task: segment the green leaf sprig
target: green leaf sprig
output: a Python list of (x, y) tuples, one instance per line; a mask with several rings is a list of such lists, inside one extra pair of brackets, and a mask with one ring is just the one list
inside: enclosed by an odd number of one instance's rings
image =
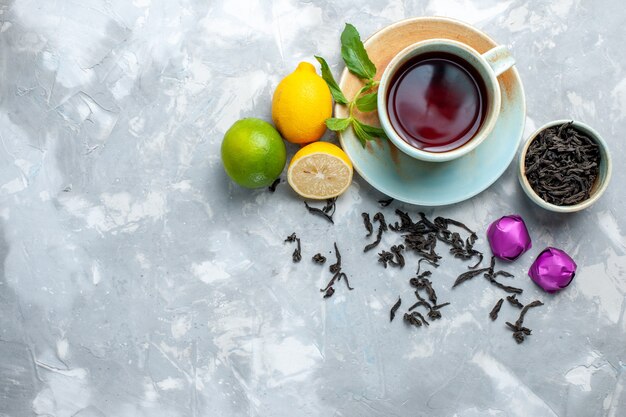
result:
[(326, 82), (336, 103), (348, 106), (349, 113), (347, 118), (330, 118), (325, 121), (327, 127), (331, 130), (339, 132), (351, 127), (364, 148), (367, 142), (376, 138), (388, 139), (385, 133), (380, 127), (368, 125), (358, 120), (353, 113), (355, 107), (361, 112), (370, 112), (376, 110), (378, 93), (374, 91), (379, 84), (374, 78), (376, 74), (376, 67), (370, 59), (361, 40), (358, 32), (354, 26), (347, 22), (341, 36), (341, 55), (349, 71), (365, 83), (350, 102), (346, 97), (335, 80), (325, 59), (319, 56), (315, 56), (321, 67), (322, 77)]

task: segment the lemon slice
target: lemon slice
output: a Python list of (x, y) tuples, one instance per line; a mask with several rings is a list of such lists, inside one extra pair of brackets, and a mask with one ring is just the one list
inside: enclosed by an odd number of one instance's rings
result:
[(348, 157), (342, 149), (337, 146), (327, 142), (315, 142), (300, 149), (293, 157), (289, 165), (287, 175), (288, 182), (295, 192), (304, 198), (315, 199), (326, 199), (338, 196), (347, 190), (352, 181), (353, 171), (352, 165)]

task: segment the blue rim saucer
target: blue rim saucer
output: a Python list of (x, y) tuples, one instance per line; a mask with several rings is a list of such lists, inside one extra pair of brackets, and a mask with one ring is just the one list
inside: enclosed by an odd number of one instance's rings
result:
[[(502, 92), (502, 101), (500, 115), (493, 131), (475, 150), (457, 160), (436, 163), (422, 161), (409, 157), (388, 141), (382, 140), (370, 141), (364, 149), (350, 127), (339, 134), (339, 140), (360, 176), (372, 186), (386, 195), (407, 203), (424, 206), (438, 206), (452, 204), (466, 200), (485, 190), (503, 174), (514, 158), (524, 130), (526, 110), (523, 87), (517, 70), (514, 66), (498, 78)], [(376, 66), (378, 80), (392, 57), (410, 44), (426, 39), (439, 38), (454, 39), (467, 44), (482, 54), (498, 44), (474, 27), (453, 19), (436, 17), (421, 17), (401, 21), (380, 30), (364, 42), (370, 58)], [(348, 98), (352, 98), (362, 83), (344, 68), (339, 85)], [(356, 116), (367, 123), (378, 125), (378, 119), (375, 113)], [(335, 117), (347, 117), (346, 106), (335, 105)]]

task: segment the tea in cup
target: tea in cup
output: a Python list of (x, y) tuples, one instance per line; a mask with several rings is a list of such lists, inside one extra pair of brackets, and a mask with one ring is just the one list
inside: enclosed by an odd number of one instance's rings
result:
[(501, 92), (497, 77), (515, 64), (508, 50), (502, 46), (496, 47), (482, 55), (469, 46), (457, 41), (444, 39), (432, 39), (411, 45), (394, 57), (383, 73), (379, 89), (377, 106), (381, 125), (392, 142), (405, 153), (417, 159), (434, 162), (448, 161), (464, 155), (476, 148), (492, 131), (498, 118), (501, 104)]

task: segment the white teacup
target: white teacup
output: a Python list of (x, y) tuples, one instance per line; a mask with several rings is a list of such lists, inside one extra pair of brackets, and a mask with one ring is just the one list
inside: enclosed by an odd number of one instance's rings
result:
[[(493, 130), (499, 115), (501, 103), (501, 92), (497, 77), (514, 65), (515, 61), (506, 47), (498, 46), (481, 55), (475, 50), (469, 46), (457, 41), (445, 39), (431, 39), (410, 45), (393, 58), (383, 73), (378, 91), (378, 100), (377, 105), (380, 124), (391, 141), (402, 151), (410, 156), (424, 161), (437, 162), (449, 161), (460, 157), (470, 152), (482, 143)], [(472, 67), (477, 76), (481, 79), (485, 89), (485, 96), (482, 100), (486, 107), (482, 122), (472, 137), (465, 143), (454, 149), (440, 151), (420, 149), (410, 144), (399, 135), (391, 122), (387, 107), (392, 80), (397, 71), (408, 61), (418, 56), (432, 53), (441, 53), (455, 56)]]

